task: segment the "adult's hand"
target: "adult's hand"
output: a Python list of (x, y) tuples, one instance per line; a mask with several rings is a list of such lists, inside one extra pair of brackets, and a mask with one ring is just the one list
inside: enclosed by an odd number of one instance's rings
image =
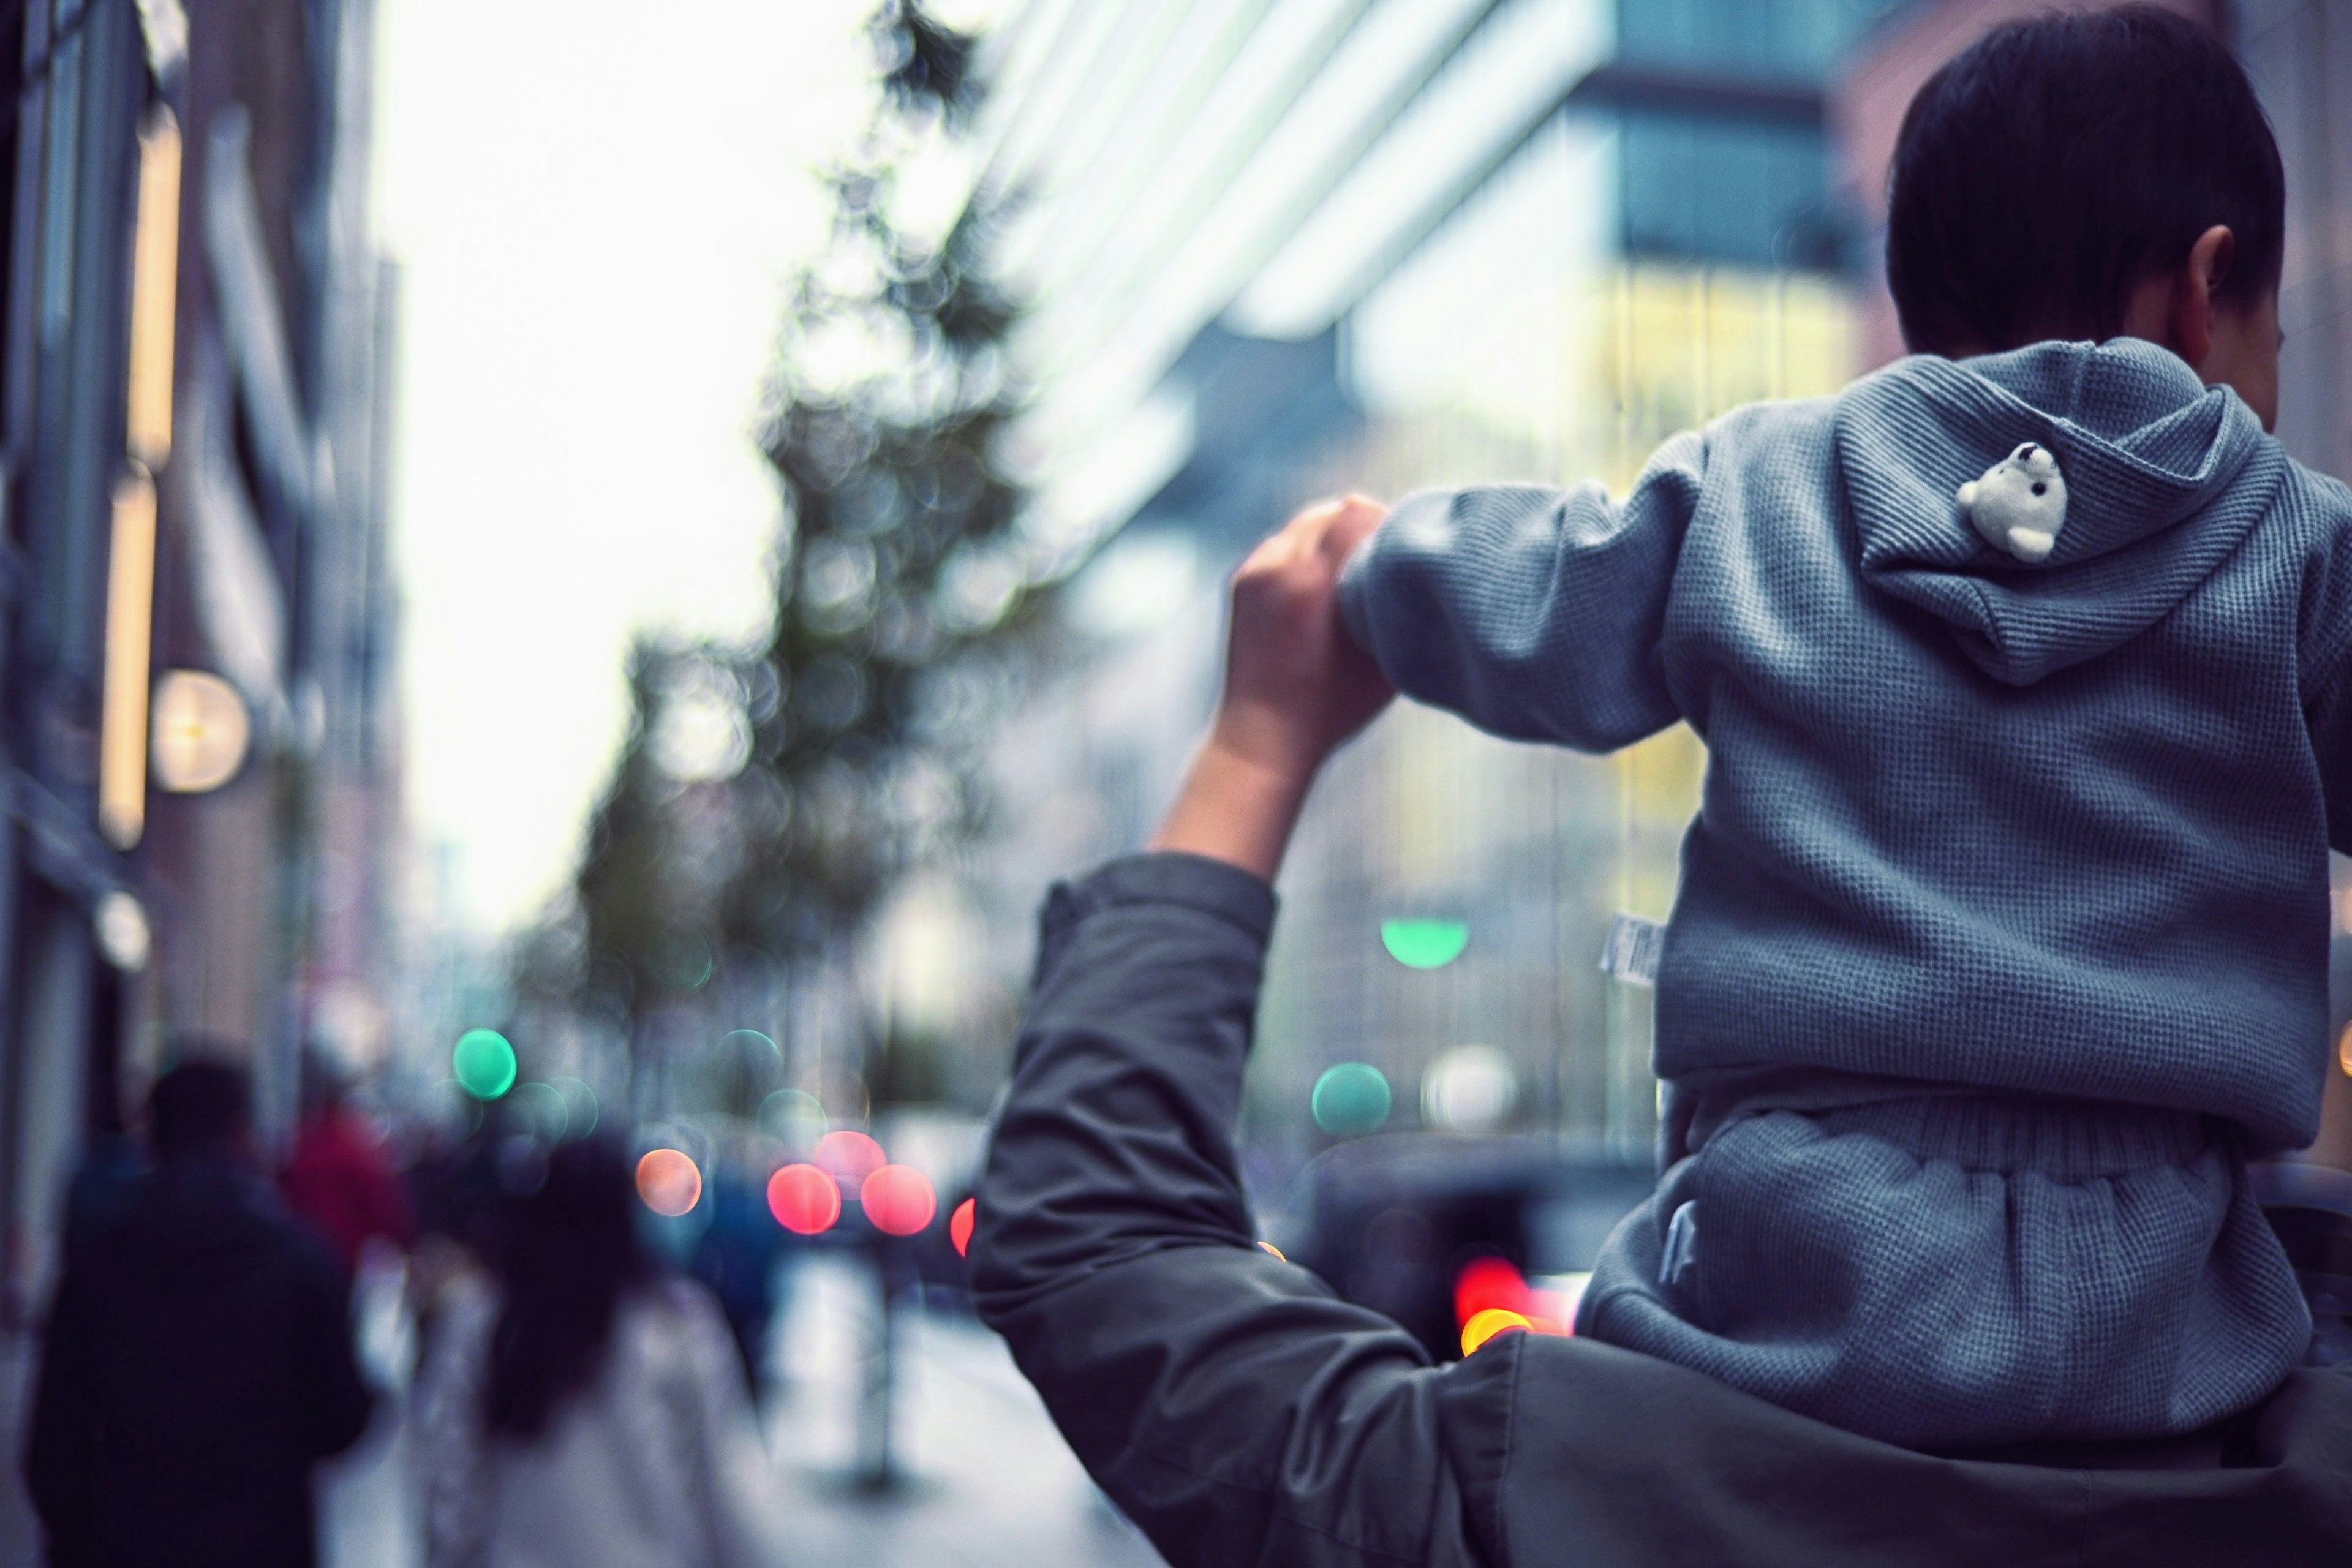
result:
[(1313, 777), (1325, 759), (1373, 717), (1393, 697), (1393, 688), (1347, 633), (1339, 616), (1337, 584), (1343, 563), (1385, 514), (1385, 508), (1361, 496), (1353, 496), (1308, 508), (1257, 546), (1238, 571), (1233, 583), (1224, 689), (1211, 732), (1150, 848), (1190, 852), (1222, 859), (1272, 880)]

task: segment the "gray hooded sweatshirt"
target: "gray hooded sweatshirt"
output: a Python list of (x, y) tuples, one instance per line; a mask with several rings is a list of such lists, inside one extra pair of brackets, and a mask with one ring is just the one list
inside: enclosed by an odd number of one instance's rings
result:
[[(2327, 848), (2352, 844), (2352, 491), (2289, 460), (2241, 400), (2147, 342), (2053, 343), (1959, 363), (1916, 356), (1822, 400), (1751, 405), (1663, 446), (1622, 502), (1599, 488), (1489, 487), (1408, 497), (1350, 563), (1341, 587), (1348, 624), (1402, 690), (1499, 734), (1604, 752), (1685, 719), (1708, 743), (1710, 763), (1657, 975), (1656, 1068), (1671, 1090), (1661, 1187), (1605, 1247), (1579, 1315), (1578, 1331), (1686, 1365), (1791, 1408), (1885, 1440), (1936, 1448), (2184, 1434), (2250, 1407), (2300, 1360), (2309, 1324), (2293, 1274), (2246, 1190), (2245, 1158), (2314, 1137), (2326, 1063)], [(2068, 502), (2053, 551), (2032, 563), (1986, 543), (1955, 494), (2028, 441), (2055, 455)]]

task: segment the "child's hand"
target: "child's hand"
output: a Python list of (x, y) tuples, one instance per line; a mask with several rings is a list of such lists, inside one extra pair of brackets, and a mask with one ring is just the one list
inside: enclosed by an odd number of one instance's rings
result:
[(1387, 510), (1366, 498), (1354, 496), (1307, 509), (1254, 551), (1234, 578), (1225, 686), (1210, 735), (1151, 848), (1191, 852), (1225, 860), (1272, 879), (1313, 776), (1330, 752), (1370, 721), (1395, 694), (1375, 662), (1354, 643), (1340, 621), (1337, 591), (1340, 568)]
[(1234, 577), (1225, 684), (1211, 742), (1268, 768), (1309, 778), (1328, 755), (1370, 720), (1395, 694), (1375, 662), (1356, 645), (1340, 620), (1338, 582), (1346, 561), (1385, 515), (1387, 508), (1365, 497), (1353, 495), (1308, 508), (1255, 547)]

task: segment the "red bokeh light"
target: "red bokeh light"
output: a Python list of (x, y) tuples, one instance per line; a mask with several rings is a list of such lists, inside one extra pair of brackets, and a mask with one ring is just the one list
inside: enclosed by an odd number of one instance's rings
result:
[(976, 1223), (976, 1198), (967, 1197), (952, 1211), (950, 1222), (950, 1237), (960, 1256), (967, 1256), (969, 1246)]
[(1517, 1268), (1503, 1258), (1486, 1257), (1473, 1259), (1459, 1271), (1454, 1285), (1454, 1304), (1457, 1325), (1466, 1325), (1479, 1311), (1499, 1310), (1524, 1317), (1531, 1314), (1533, 1304), (1529, 1289)]
[(814, 1154), (814, 1163), (844, 1184), (861, 1183), (887, 1164), (887, 1158), (880, 1143), (864, 1132), (845, 1129), (828, 1132), (818, 1141)]
[(937, 1201), (931, 1183), (921, 1172), (910, 1166), (885, 1164), (866, 1177), (861, 1186), (860, 1200), (867, 1216), (878, 1229), (894, 1236), (912, 1236), (926, 1228), (936, 1214)]
[(667, 1217), (677, 1217), (692, 1210), (698, 1202), (704, 1186), (699, 1170), (689, 1156), (676, 1149), (661, 1148), (646, 1152), (637, 1165), (635, 1183), (641, 1200), (655, 1212)]
[(770, 1177), (766, 1195), (772, 1214), (783, 1227), (800, 1235), (816, 1235), (829, 1228), (838, 1220), (844, 1205), (836, 1181), (812, 1163), (793, 1163), (781, 1167)]

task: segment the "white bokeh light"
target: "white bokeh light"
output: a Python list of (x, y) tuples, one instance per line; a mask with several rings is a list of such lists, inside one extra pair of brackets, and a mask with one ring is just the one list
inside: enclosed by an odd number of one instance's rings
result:
[(1518, 1092), (1517, 1075), (1508, 1054), (1490, 1045), (1466, 1045), (1450, 1048), (1431, 1060), (1423, 1073), (1422, 1107), (1425, 1125), (1462, 1132), (1487, 1132), (1501, 1126), (1516, 1105)]

